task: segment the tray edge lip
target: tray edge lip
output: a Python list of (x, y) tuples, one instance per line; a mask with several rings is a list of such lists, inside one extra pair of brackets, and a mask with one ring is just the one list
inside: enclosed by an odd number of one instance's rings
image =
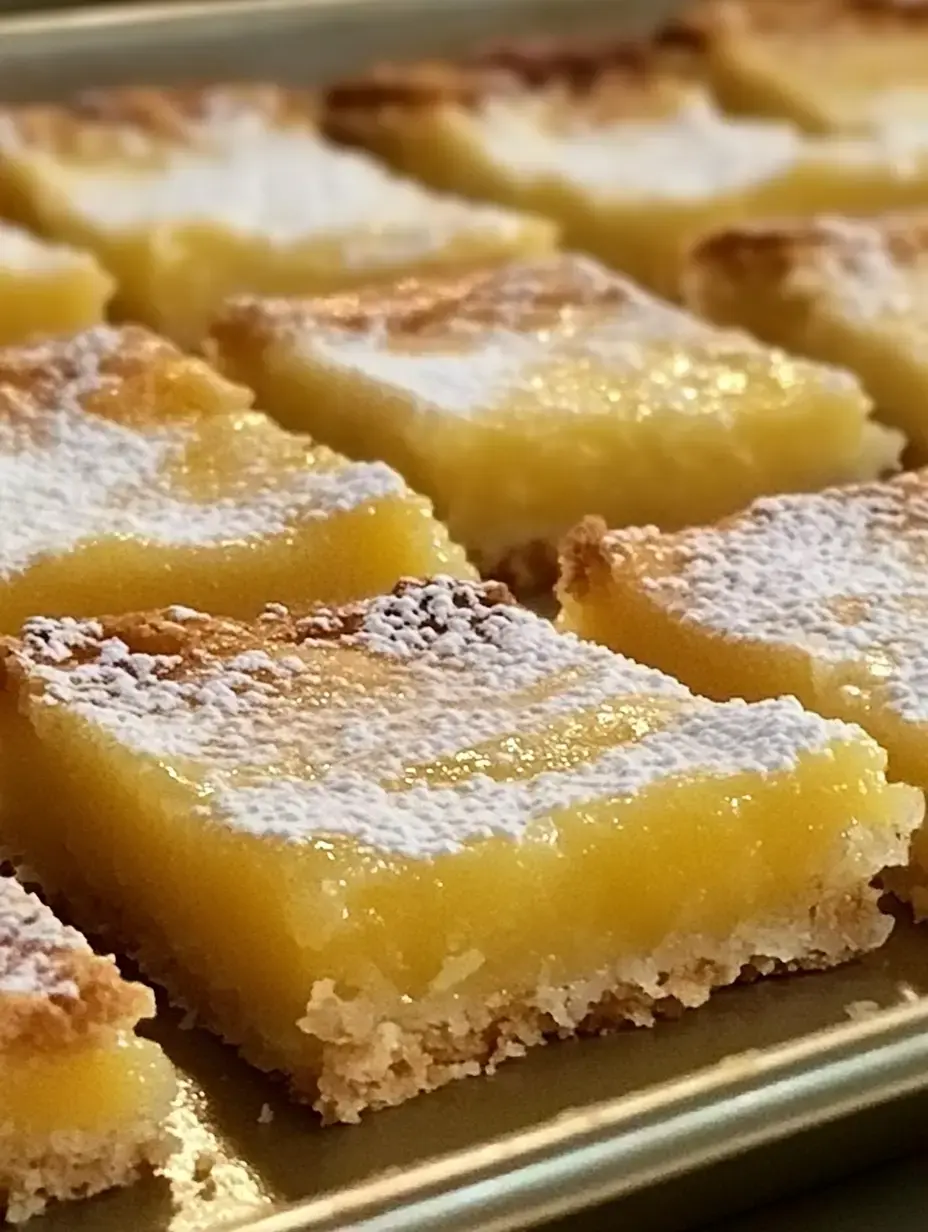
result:
[[(481, 1206), (481, 1218), (447, 1225), (450, 1230), (485, 1228), (498, 1232), (517, 1231), (600, 1202), (625, 1196), (710, 1165), (928, 1089), (928, 995), (875, 1011), (864, 1019), (836, 1024), (766, 1049), (737, 1054), (689, 1074), (580, 1109), (569, 1110), (531, 1128), (488, 1139), (481, 1144), (428, 1159), (404, 1171), (391, 1170), (280, 1209), (260, 1212), (231, 1226), (239, 1232), (330, 1232), (349, 1227), (355, 1232), (430, 1231), (446, 1225), (436, 1222), (437, 1207), (457, 1195), (461, 1218)], [(532, 1207), (508, 1214), (515, 1177), (532, 1197)], [(688, 1155), (679, 1151), (685, 1135), (696, 1126), (706, 1140)], [(678, 1152), (669, 1168), (648, 1159), (657, 1149)], [(596, 1185), (581, 1191), (584, 1175)], [(609, 1174), (596, 1182), (596, 1166)]]

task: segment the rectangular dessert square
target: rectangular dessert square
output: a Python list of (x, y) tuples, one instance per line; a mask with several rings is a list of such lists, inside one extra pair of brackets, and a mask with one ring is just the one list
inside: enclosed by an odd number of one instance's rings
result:
[(252, 395), (142, 328), (101, 326), (77, 334), (22, 347), (0, 348), (0, 632), (12, 632), (33, 612), (80, 614), (133, 610), (141, 604), (208, 604), (222, 613), (253, 614), (272, 598), (303, 603), (321, 598), (339, 600), (377, 592), (407, 573), (437, 568), (469, 574), (469, 565), (421, 500), (386, 465), (350, 463), (303, 437), (290, 434), (251, 407)]
[(250, 624), (176, 610), (99, 621), (31, 619), (0, 662), (0, 749), (4, 749), (4, 828), (49, 885), (63, 889), (80, 918), (107, 929), (148, 971), (258, 1065), (279, 1071), (329, 1119), (346, 1120), (486, 1069), (544, 1039), (621, 1022), (650, 1025), (657, 1013), (704, 1002), (712, 989), (750, 973), (833, 964), (881, 943), (891, 928), (869, 881), (884, 866), (905, 864), (910, 833), (924, 812), (922, 792), (884, 780), (885, 753), (859, 729), (805, 712), (794, 699), (720, 704), (700, 699), (666, 676), (567, 635), (511, 601), (500, 583), (404, 580), (390, 595), (297, 616), (276, 604)]
[(0, 222), (0, 346), (18, 343), (36, 336), (73, 331), (99, 323), (104, 319), (106, 307), (114, 288), (113, 281), (91, 254), (63, 245), (49, 243), (16, 226)]
[(50, 910), (11, 877), (0, 875), (0, 1221), (23, 1222), (53, 1199), (74, 1199), (133, 1182), (144, 1167), (162, 1162), (170, 1143), (163, 1126), (177, 1089), (173, 1068), (157, 1045), (134, 1034), (137, 1021), (154, 1015), (154, 999), (148, 988), (123, 980), (111, 959), (96, 956), (78, 931), (62, 924)]
[(814, 488), (854, 478), (873, 477), (895, 463), (901, 438), (869, 422), (869, 406), (853, 378), (761, 346), (743, 334), (706, 325), (586, 258), (568, 255), (523, 262), (453, 280), (407, 282), (356, 294), (305, 299), (233, 301), (213, 325), (208, 346), (228, 374), (257, 390), (259, 402), (282, 421), (354, 457), (381, 457), (435, 502), (439, 515), (485, 573), (531, 587), (553, 582), (559, 538), (582, 517), (596, 511), (613, 524), (656, 522), (669, 528), (723, 515), (763, 492)]
[(857, 214), (928, 203), (928, 144), (899, 146), (883, 137), (813, 138), (786, 121), (729, 117), (718, 110), (705, 84), (703, 58), (667, 34), (659, 41), (638, 45), (599, 43), (584, 52), (570, 44), (504, 49), (466, 64), (385, 65), (363, 78), (333, 86), (327, 98), (328, 127), (336, 136), (365, 145), (431, 184), (546, 214), (559, 222), (567, 246), (588, 251), (666, 296), (677, 294), (680, 257), (699, 234), (737, 219), (823, 211)]
[(928, 460), (928, 360), (924, 348), (928, 335), (928, 212), (854, 220), (823, 216), (805, 221), (746, 224), (721, 231), (701, 242), (690, 257), (682, 283), (690, 306), (723, 324), (743, 326), (761, 338), (824, 361), (838, 362), (856, 372), (876, 404), (878, 415), (906, 432), (918, 460)]
[(393, 175), (366, 156), (335, 149), (319, 133), (314, 95), (270, 86), (213, 86), (201, 89), (104, 91), (82, 95), (67, 106), (27, 107), (0, 112), (0, 210), (51, 236), (90, 248), (118, 279), (122, 311), (184, 343), (196, 343), (212, 311), (232, 292), (303, 293), (331, 290), (419, 269), (473, 266), (524, 252), (550, 250), (556, 237), (551, 223), (502, 210), (439, 197)]
[[(678, 676), (691, 687), (711, 697), (756, 699), (791, 694), (816, 712), (860, 724), (889, 751), (891, 776), (928, 788), (928, 471), (903, 474), (885, 482), (836, 488), (817, 494), (766, 498), (717, 525), (664, 535), (654, 528), (610, 532), (594, 520), (581, 525), (565, 544), (560, 588), (563, 626)], [(913, 847), (914, 874), (925, 885), (920, 907), (928, 910), (928, 833), (921, 832)]]
[(928, 4), (923, 0), (701, 0), (695, 0), (675, 26), (679, 38), (689, 37), (701, 47), (713, 85), (723, 105), (736, 111), (785, 117), (813, 132), (880, 132), (909, 136), (928, 136)]

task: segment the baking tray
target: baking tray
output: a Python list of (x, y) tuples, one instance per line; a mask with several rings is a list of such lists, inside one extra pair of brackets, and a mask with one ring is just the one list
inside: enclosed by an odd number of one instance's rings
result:
[[(676, 1232), (791, 1189), (817, 1183), (928, 1140), (928, 934), (903, 920), (886, 948), (836, 972), (776, 979), (720, 992), (706, 1008), (672, 1023), (537, 1050), (488, 1079), (469, 1080), (351, 1127), (320, 1128), (310, 1110), (293, 1106), (274, 1083), (243, 1064), (232, 1050), (184, 1023), (166, 1006), (152, 1032), (178, 1066), (183, 1088), (173, 1127), (182, 1143), (168, 1176), (82, 1204), (61, 1207), (30, 1224), (30, 1232), (204, 1232), (222, 1225), (259, 1232), (353, 1228), (369, 1232), (499, 1232), (568, 1217), (570, 1229), (623, 1226), (638, 1232)], [(310, 84), (360, 67), (374, 58), (442, 53), (485, 38), (617, 24), (630, 28), (659, 19), (670, 0), (467, 0), (214, 0), (132, 5), (0, 18), (0, 97), (46, 99), (85, 86), (246, 77)], [(620, 1201), (601, 1216), (576, 1214), (606, 1199)], [(886, 1008), (853, 1022), (848, 1015), (865, 1004)]]

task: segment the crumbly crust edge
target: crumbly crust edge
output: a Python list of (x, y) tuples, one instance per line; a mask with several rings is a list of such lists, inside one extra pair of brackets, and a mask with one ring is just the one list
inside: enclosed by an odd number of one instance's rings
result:
[(155, 1005), (153, 993), (144, 985), (124, 980), (113, 959), (100, 957), (89, 951), (63, 951), (54, 956), (56, 971), (63, 979), (71, 980), (78, 989), (77, 997), (51, 996), (40, 993), (0, 994), (0, 1049), (28, 1044), (30, 1048), (45, 1051), (55, 1050), (115, 1028), (132, 1029), (140, 1019), (154, 1017)]
[(705, 1003), (714, 989), (772, 974), (826, 969), (880, 946), (892, 930), (893, 920), (878, 910), (878, 891), (865, 884), (854, 891), (826, 894), (807, 917), (748, 926), (723, 943), (685, 942), (652, 958), (626, 962), (570, 985), (542, 984), (522, 998), (454, 999), (433, 1010), (422, 1004), (403, 1022), (382, 1013), (372, 1001), (340, 999), (329, 980), (317, 983), (300, 1027), (322, 1041), (322, 1062), (315, 1107), (326, 1123), (358, 1121), (364, 1111), (392, 1106), (463, 1077), (493, 1073), (506, 1058), (523, 1056), (529, 1047), (577, 1035), (600, 1034), (620, 1026), (647, 1026)]
[(146, 1170), (165, 1164), (173, 1143), (164, 1127), (143, 1119), (132, 1127), (131, 1134), (124, 1130), (105, 1135), (65, 1132), (36, 1143), (18, 1141), (0, 1129), (0, 1213), (11, 1223), (21, 1223), (42, 1212), (49, 1201), (79, 1199), (110, 1189), (130, 1185)]

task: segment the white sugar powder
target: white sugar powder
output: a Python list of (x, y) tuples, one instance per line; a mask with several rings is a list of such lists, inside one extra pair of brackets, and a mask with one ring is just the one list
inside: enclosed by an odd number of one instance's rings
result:
[(44, 556), (61, 553), (93, 538), (113, 536), (174, 547), (229, 543), (281, 532), (305, 522), (405, 491), (401, 478), (383, 464), (353, 464), (327, 469), (290, 464), (279, 473), (249, 475), (244, 492), (237, 491), (242, 474), (230, 476), (225, 491), (202, 500), (184, 494), (182, 479), (172, 478), (172, 468), (180, 468), (197, 430), (186, 425), (135, 428), (83, 411), (82, 399), (102, 389), (117, 389), (120, 380), (100, 373), (101, 359), (120, 350), (120, 331), (103, 328), (82, 333), (58, 348), (67, 351), (70, 376), (43, 387), (55, 369), (39, 365), (33, 396), (26, 402), (20, 392), (0, 382), (0, 577), (9, 577)]
[[(806, 713), (794, 701), (720, 706), (694, 698), (674, 680), (555, 630), (526, 610), (485, 602), (485, 590), (472, 584), (439, 579), (425, 585), (405, 584), (395, 594), (365, 604), (359, 627), (337, 639), (343, 651), (353, 646), (370, 653), (391, 673), (387, 683), (377, 674), (354, 685), (344, 660), (326, 655), (332, 643), (307, 637), (281, 655), (253, 649), (195, 667), (183, 667), (177, 658), (135, 654), (119, 639), (102, 640), (95, 657), (64, 663), (54, 621), (29, 625), (23, 649), (35, 681), (44, 683), (44, 705), (67, 707), (139, 754), (201, 765), (202, 784), (210, 790), (202, 815), (252, 833), (301, 841), (318, 834), (348, 834), (362, 842), (403, 855), (429, 857), (495, 833), (517, 840), (534, 820), (563, 806), (633, 794), (656, 782), (683, 774), (772, 773), (792, 767), (798, 754), (851, 736), (851, 729)], [(629, 723), (644, 722), (637, 741), (589, 749), (582, 763), (500, 783), (480, 772), (431, 784), (407, 773), (442, 758), (478, 757), (482, 742), (531, 735), (578, 714), (617, 706)], [(408, 789), (388, 790), (385, 784), (398, 777)], [(648, 706), (657, 708), (657, 721), (647, 721)], [(61, 634), (68, 641), (79, 634), (70, 627)], [(305, 704), (313, 696), (327, 699), (325, 704)], [(336, 629), (337, 612), (326, 619)]]
[(192, 129), (190, 144), (166, 151), (162, 160), (120, 169), (95, 170), (92, 164), (58, 171), (71, 207), (93, 225), (129, 232), (162, 224), (205, 221), (282, 245), (326, 237), (346, 236), (351, 240), (346, 254), (354, 264), (398, 262), (427, 254), (462, 232), (512, 232), (522, 224), (515, 214), (440, 197), (390, 173), (368, 156), (334, 147), (309, 128), (270, 128), (259, 115), (244, 114), (216, 118)]
[(0, 996), (32, 996), (76, 998), (80, 991), (71, 978), (61, 973), (60, 957), (74, 951), (89, 952), (89, 948), (81, 935), (73, 929), (62, 925), (50, 910), (33, 895), (25, 892), (13, 878), (0, 875)]
[[(687, 622), (743, 640), (801, 649), (820, 662), (866, 665), (876, 659), (881, 674), (873, 680), (882, 698), (907, 720), (928, 722), (928, 488), (920, 475), (906, 475), (894, 481), (808, 495), (765, 498), (726, 528), (688, 531), (675, 536), (680, 572), (646, 579), (649, 597)], [(611, 537), (613, 544), (622, 543), (622, 531)]]
[(574, 124), (562, 128), (546, 127), (530, 102), (492, 101), (472, 120), (481, 146), (502, 171), (530, 181), (549, 179), (602, 196), (630, 199), (683, 200), (707, 198), (751, 186), (785, 173), (798, 161), (804, 144), (798, 130), (787, 124), (728, 119), (706, 100), (696, 97), (670, 117), (597, 123), (579, 116)]

